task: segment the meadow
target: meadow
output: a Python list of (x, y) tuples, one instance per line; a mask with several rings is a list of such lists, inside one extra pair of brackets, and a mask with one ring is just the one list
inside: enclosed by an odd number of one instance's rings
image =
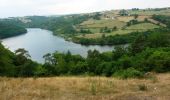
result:
[(36, 78), (37, 77), (31, 78), (11, 78), (1, 77), (0, 80), (0, 99), (3, 100), (169, 100), (170, 98), (170, 74), (168, 73), (166, 74), (156, 74), (158, 75), (152, 74), (148, 75), (146, 78), (142, 79), (126, 79), (126, 80), (110, 77), (111, 78), (103, 77), (91, 77), (85, 76), (87, 77), (75, 76), (77, 77), (71, 76), (67, 77), (63, 76), (64, 77)]

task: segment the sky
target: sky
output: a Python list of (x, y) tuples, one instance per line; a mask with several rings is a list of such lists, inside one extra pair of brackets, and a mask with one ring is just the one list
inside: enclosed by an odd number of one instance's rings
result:
[(42, 15), (57, 15), (68, 14), (85, 13), (98, 11), (102, 11), (114, 9), (121, 9), (140, 8), (153, 8), (170, 7), (170, 0), (0, 0), (0, 18), (13, 17), (21, 16)]

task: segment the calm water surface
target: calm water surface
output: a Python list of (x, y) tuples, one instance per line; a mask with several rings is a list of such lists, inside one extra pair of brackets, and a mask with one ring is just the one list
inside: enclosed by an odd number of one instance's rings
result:
[(24, 48), (28, 51), (31, 56), (32, 60), (36, 61), (40, 63), (42, 63), (44, 62), (43, 55), (47, 54), (48, 53), (52, 53), (56, 51), (61, 52), (67, 52), (68, 50), (73, 54), (79, 54), (84, 57), (88, 56), (87, 55), (87, 51), (91, 49), (92, 50), (96, 49), (97, 50), (101, 52), (109, 51), (113, 50), (113, 46), (101, 46), (95, 45), (89, 46), (85, 46), (78, 44), (72, 42), (66, 41), (62, 38), (57, 36), (54, 36), (51, 31), (46, 30), (37, 28), (28, 28), (27, 31), (29, 31), (25, 34), (18, 36), (5, 39), (2, 40), (2, 44), (3, 44), (12, 51), (14, 52), (16, 49), (20, 48)]

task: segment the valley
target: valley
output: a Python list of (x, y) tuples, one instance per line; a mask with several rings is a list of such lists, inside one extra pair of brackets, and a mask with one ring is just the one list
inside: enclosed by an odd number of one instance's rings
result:
[(135, 8), (129, 9), (109, 10), (97, 12), (62, 15), (42, 16), (36, 16), (12, 17), (0, 19), (0, 99), (5, 100), (76, 100), (74, 99), (83, 100), (169, 100), (170, 98), (170, 51), (170, 10), (169, 6), (164, 8), (147, 8), (143, 9)]

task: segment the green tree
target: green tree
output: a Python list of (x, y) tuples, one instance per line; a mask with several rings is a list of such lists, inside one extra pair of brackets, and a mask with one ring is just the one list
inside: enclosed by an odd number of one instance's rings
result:
[(28, 51), (24, 50), (26, 49), (21, 48), (15, 51), (16, 58), (15, 59), (15, 64), (17, 65), (21, 65), (27, 62), (28, 60), (28, 58), (29, 60), (31, 56), (29, 55)]
[(147, 42), (147, 35), (145, 34), (140, 34), (135, 40), (132, 44), (131, 46), (132, 48), (132, 53), (135, 54), (140, 52), (145, 49), (147, 45), (146, 40)]
[(120, 10), (119, 14), (122, 16), (127, 16), (128, 15), (128, 11), (123, 9), (124, 10)]
[(49, 53), (46, 54), (42, 57), (45, 59), (45, 63), (52, 64), (56, 64), (58, 62), (55, 62), (51, 54)]
[(117, 60), (124, 55), (128, 53), (127, 52), (126, 48), (125, 48), (121, 46), (115, 46), (114, 50), (112, 51), (113, 55), (113, 59), (116, 60)]

